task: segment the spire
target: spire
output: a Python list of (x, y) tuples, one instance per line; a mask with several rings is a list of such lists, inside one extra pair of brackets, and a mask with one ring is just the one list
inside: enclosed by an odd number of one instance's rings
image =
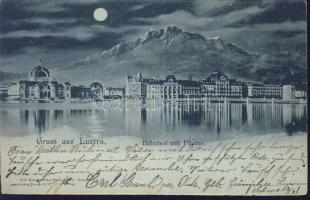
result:
[(42, 59), (39, 59), (39, 62), (38, 67), (43, 67), (43, 63)]
[(138, 73), (136, 78), (138, 79), (136, 80), (142, 80), (143, 77), (142, 76), (141, 72)]

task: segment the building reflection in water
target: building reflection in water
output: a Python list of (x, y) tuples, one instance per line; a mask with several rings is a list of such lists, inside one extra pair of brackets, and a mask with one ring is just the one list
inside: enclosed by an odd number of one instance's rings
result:
[(49, 126), (49, 119), (50, 111), (48, 110), (34, 110), (36, 111), (32, 111), (34, 120), (34, 124), (36, 128), (37, 127), (39, 133), (43, 132), (44, 131), (48, 130)]
[[(277, 133), (285, 131), (292, 133), (299, 131), (306, 131), (307, 107), (303, 104), (272, 104), (258, 103), (254, 104), (230, 103), (187, 104), (175, 103), (165, 103), (164, 106), (156, 109), (146, 106), (145, 109), (136, 109), (132, 106), (128, 106), (127, 111), (125, 109), (117, 110), (109, 109), (105, 111), (92, 109), (78, 110), (80, 109), (71, 109), (23, 110), (17, 110), (19, 114), (19, 122), (16, 122), (16, 115), (12, 114), (17, 111), (15, 110), (1, 110), (1, 122), (10, 122), (11, 126), (15, 123), (17, 127), (15, 131), (24, 130), (29, 133), (35, 132), (40, 133), (55, 128), (63, 126), (68, 126), (78, 131), (82, 134), (122, 135), (149, 136), (168, 136), (176, 137), (180, 135), (205, 135), (222, 136), (241, 133), (246, 134)], [(5, 127), (9, 130), (11, 128)]]
[(29, 110), (21, 110), (19, 113), (20, 120), (21, 124), (27, 125), (29, 122)]
[(62, 120), (64, 116), (62, 115), (64, 115), (64, 111), (62, 110), (55, 110), (53, 113), (54, 115), (53, 119), (55, 120), (53, 121)]

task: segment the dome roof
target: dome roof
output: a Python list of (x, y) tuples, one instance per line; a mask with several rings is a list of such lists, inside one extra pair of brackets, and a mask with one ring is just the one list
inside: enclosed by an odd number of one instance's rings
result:
[(226, 75), (219, 71), (216, 71), (212, 73), (207, 79), (207, 81), (212, 81), (210, 82), (214, 81), (223, 80), (228, 80), (228, 77)]
[(90, 87), (92, 90), (96, 90), (101, 89), (103, 88), (102, 84), (101, 84), (98, 82), (95, 82), (91, 83)]
[(33, 69), (31, 72), (31, 76), (36, 78), (45, 77), (50, 77), (50, 73), (49, 70), (44, 67), (43, 67), (40, 65), (39, 65), (34, 68)]
[(64, 83), (64, 85), (69, 86), (71, 85), (71, 83), (67, 81)]
[(168, 75), (166, 78), (166, 82), (170, 81), (171, 79), (172, 82), (176, 82), (176, 79), (174, 75)]

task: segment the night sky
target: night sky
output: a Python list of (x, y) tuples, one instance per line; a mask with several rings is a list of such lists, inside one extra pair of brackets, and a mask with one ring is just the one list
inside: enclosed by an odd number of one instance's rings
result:
[[(76, 60), (110, 48), (120, 42), (131, 41), (150, 29), (157, 29), (172, 25), (176, 25), (190, 32), (195, 32), (207, 37), (214, 37), (219, 36), (228, 41), (233, 42), (252, 52), (262, 54), (271, 54), (286, 51), (305, 55), (306, 6), (304, 0), (181, 0), (159, 1), (151, 0), (138, 1), (128, 0), (13, 0), (0, 0), (0, 71), (11, 72), (28, 72), (41, 58), (44, 64), (51, 68), (64, 66), (69, 63)], [(108, 12), (108, 19), (102, 22), (96, 21), (93, 17), (93, 11), (99, 7), (104, 7)]]

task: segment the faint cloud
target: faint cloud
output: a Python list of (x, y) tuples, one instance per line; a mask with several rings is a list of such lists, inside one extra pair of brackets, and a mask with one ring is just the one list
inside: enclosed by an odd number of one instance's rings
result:
[(306, 31), (306, 25), (307, 25), (305, 21), (299, 21), (295, 22), (289, 21), (285, 21), (287, 22), (277, 23), (273, 23), (257, 24), (252, 27), (252, 29), (262, 30), (267, 31), (290, 31), (295, 30), (295, 31), (299, 30), (302, 31)]
[(37, 17), (35, 18), (31, 18), (19, 20), (15, 20), (16, 23), (37, 23), (43, 26), (54, 25), (66, 23), (70, 23), (71, 24), (76, 23), (79, 21), (75, 18), (43, 18)]
[(178, 26), (186, 27), (188, 29), (205, 27), (209, 24), (207, 23), (212, 21), (212, 19), (194, 16), (194, 15), (186, 11), (182, 10), (179, 10), (172, 13), (159, 15), (155, 17), (151, 18), (136, 18), (132, 19), (132, 22), (147, 22), (153, 26), (156, 25), (165, 25), (174, 24)]
[(215, 19), (215, 23), (218, 23), (222, 25), (228, 25), (234, 23), (236, 23), (240, 21), (249, 19), (251, 17), (263, 12), (265, 8), (261, 8), (257, 6), (252, 6), (244, 9), (238, 10), (231, 12), (228, 13), (228, 14), (220, 16), (216, 18)]
[(129, 11), (135, 11), (140, 10), (144, 8), (149, 5), (151, 4), (139, 4), (141, 5), (136, 5), (131, 7), (130, 9), (129, 7)]
[(163, 25), (174, 24), (178, 26), (181, 26), (187, 29), (195, 31), (196, 30), (207, 29), (207, 30), (220, 28), (224, 26), (244, 20), (265, 10), (256, 6), (252, 6), (247, 8), (230, 12), (228, 14), (215, 17), (202, 17), (195, 15), (189, 12), (183, 10), (179, 10), (169, 14), (164, 14), (151, 18), (135, 18), (131, 20), (134, 22), (146, 22), (153, 25)]
[(0, 34), (0, 38), (21, 38), (28, 37), (32, 38), (47, 37), (62, 37), (71, 38), (82, 41), (86, 41), (95, 37), (96, 33), (88, 27), (86, 26), (75, 26), (77, 27), (73, 27), (66, 29), (59, 29), (56, 31), (52, 31), (48, 29), (43, 29), (39, 31), (35, 30), (28, 30), (12, 31), (8, 33)]
[(206, 0), (195, 0), (193, 3), (193, 7), (196, 13), (196, 14), (201, 15), (207, 15), (216, 11), (217, 10), (227, 6), (232, 6), (235, 1), (233, 0), (210, 0), (212, 1)]
[(87, 4), (102, 3), (110, 1), (108, 0), (55, 0), (51, 1), (47, 0), (30, 0), (32, 1), (23, 0), (24, 4), (26, 10), (35, 12), (40, 13), (44, 12), (45, 13), (59, 12), (66, 11), (66, 7), (65, 9), (64, 5), (67, 4), (85, 5)]

